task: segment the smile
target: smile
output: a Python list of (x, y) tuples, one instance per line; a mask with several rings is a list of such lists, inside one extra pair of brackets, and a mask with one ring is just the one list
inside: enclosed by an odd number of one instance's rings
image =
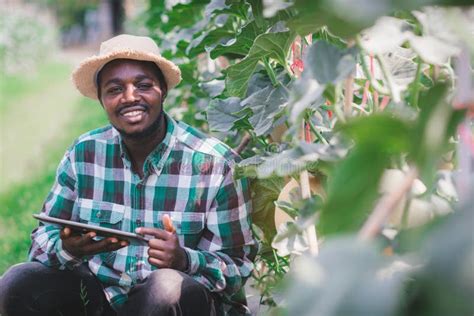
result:
[(144, 111), (136, 110), (137, 111), (128, 112), (124, 114), (123, 115), (123, 116), (128, 117), (133, 117), (141, 115), (140, 116), (144, 113)]
[(143, 120), (147, 112), (147, 108), (139, 105), (140, 106), (133, 106), (124, 108), (119, 111), (119, 115), (126, 121), (131, 124), (137, 123)]

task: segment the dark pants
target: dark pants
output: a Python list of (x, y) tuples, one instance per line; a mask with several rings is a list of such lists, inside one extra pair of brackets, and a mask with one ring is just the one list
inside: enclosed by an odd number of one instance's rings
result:
[(217, 302), (206, 288), (187, 275), (176, 270), (166, 269), (157, 270), (150, 275), (144, 283), (135, 286), (129, 294), (129, 299), (117, 312), (112, 310), (104, 294), (100, 283), (85, 264), (71, 271), (66, 269), (62, 271), (50, 268), (36, 262), (31, 262), (12, 266), (0, 280), (0, 315), (5, 316), (52, 315), (76, 316), (74, 315), (89, 316), (135, 315), (139, 316), (154, 315), (215, 315)]

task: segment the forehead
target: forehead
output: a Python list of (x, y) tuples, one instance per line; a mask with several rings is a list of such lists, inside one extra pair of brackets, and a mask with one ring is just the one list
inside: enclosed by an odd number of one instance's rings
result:
[(118, 59), (110, 62), (105, 65), (100, 71), (98, 78), (102, 83), (109, 79), (113, 78), (122, 79), (127, 79), (127, 77), (131, 77), (142, 76), (144, 75), (156, 80), (159, 80), (155, 72), (159, 71), (156, 65), (151, 62), (139, 61), (135, 60), (123, 59)]

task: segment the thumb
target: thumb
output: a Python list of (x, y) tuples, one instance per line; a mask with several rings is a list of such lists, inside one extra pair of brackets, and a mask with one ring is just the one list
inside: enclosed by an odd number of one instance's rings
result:
[(175, 229), (172, 223), (170, 216), (168, 214), (164, 214), (162, 218), (163, 224), (164, 227), (166, 231), (173, 233), (175, 232)]

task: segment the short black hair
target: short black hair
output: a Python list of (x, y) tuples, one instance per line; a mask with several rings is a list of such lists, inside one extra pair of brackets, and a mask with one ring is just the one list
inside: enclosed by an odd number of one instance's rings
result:
[(167, 94), (168, 88), (167, 83), (161, 70), (156, 63), (155, 63), (151, 61), (145, 61), (130, 59), (115, 59), (111, 61), (110, 61), (103, 66), (99, 71), (96, 76), (97, 95), (99, 100), (101, 100), (101, 90), (100, 83), (102, 78), (101, 77), (101, 73), (104, 68), (110, 63), (114, 61), (121, 60), (133, 61), (137, 62), (142, 63), (147, 67), (149, 67), (158, 80), (160, 87), (163, 92), (163, 97), (162, 97), (163, 101)]

